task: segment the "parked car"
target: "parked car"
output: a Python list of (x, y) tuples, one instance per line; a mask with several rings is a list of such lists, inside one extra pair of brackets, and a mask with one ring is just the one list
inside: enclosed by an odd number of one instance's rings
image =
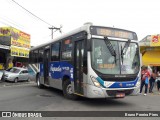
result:
[(16, 82), (25, 80), (26, 81), (30, 81), (30, 76), (29, 78), (28, 70), (24, 68), (14, 67), (12, 68), (5, 71), (4, 70), (4, 74), (3, 79), (8, 81), (12, 81), (16, 83)]

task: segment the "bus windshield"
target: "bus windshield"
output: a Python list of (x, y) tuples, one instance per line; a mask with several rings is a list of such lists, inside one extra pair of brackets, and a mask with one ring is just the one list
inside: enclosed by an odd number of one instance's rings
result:
[(114, 50), (116, 55), (114, 57), (108, 48), (105, 42), (105, 39), (92, 39), (92, 68), (97, 71), (103, 74), (136, 74), (139, 70), (140, 64), (139, 55), (138, 44), (136, 43), (132, 43), (132, 41), (126, 49), (125, 52), (123, 52), (126, 42), (122, 41), (116, 41), (110, 40), (110, 42)]

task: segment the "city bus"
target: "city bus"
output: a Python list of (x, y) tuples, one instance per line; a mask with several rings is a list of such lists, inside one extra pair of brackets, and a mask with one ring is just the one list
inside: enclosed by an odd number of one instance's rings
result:
[(128, 95), (135, 95), (139, 92), (140, 84), (140, 75), (141, 71), (140, 56), (140, 52), (136, 33), (131, 31), (126, 30), (112, 27), (96, 26), (90, 23), (82, 25), (83, 26), (68, 33), (63, 35), (58, 38), (54, 39), (47, 43), (31, 48), (30, 53), (30, 62), (29, 67), (35, 72), (37, 86), (40, 88), (46, 87), (51, 87), (62, 90), (65, 97), (71, 99), (75, 99), (79, 96), (90, 98), (105, 98), (110, 97), (123, 98)]

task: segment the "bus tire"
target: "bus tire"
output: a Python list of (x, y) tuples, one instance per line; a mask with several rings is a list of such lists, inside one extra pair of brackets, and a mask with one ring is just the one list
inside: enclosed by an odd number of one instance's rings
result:
[(37, 80), (37, 87), (41, 89), (44, 88), (44, 85), (40, 83), (40, 77), (38, 75)]
[(65, 98), (75, 100), (79, 97), (77, 95), (73, 94), (71, 86), (71, 81), (70, 83), (69, 79), (68, 79), (64, 81), (63, 84), (63, 93)]

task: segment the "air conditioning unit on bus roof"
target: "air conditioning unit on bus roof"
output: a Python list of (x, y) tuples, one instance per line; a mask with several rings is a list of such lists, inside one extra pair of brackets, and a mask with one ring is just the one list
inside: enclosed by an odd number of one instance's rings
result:
[(93, 25), (93, 23), (91, 22), (88, 22), (84, 23), (84, 25)]

